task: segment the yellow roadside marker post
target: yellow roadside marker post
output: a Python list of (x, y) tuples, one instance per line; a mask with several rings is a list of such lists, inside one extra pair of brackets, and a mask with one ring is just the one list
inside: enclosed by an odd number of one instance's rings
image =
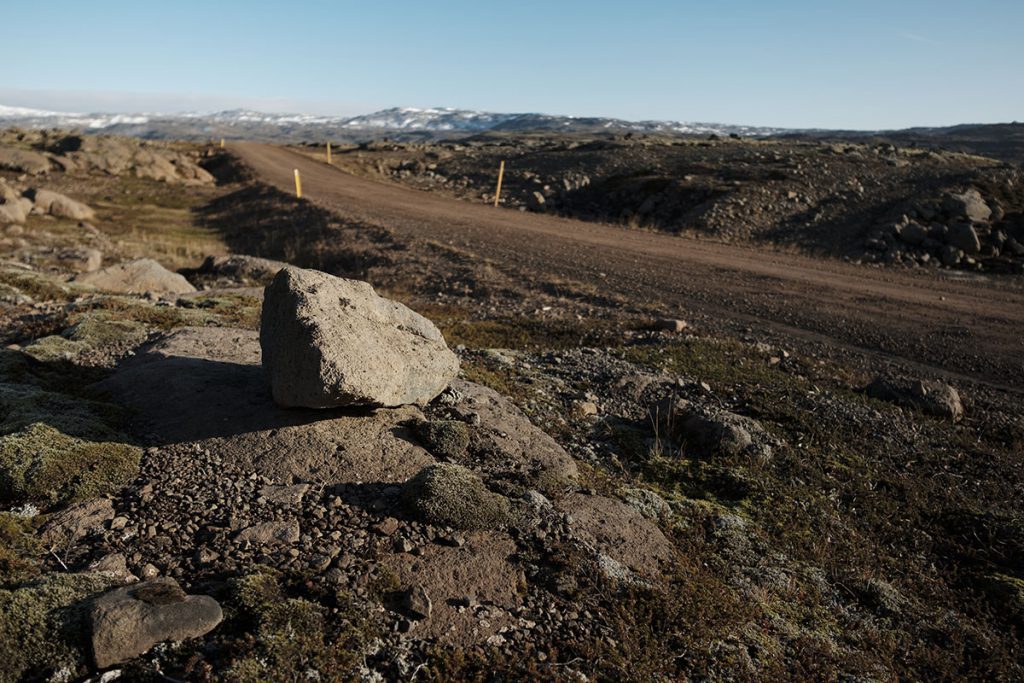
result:
[(326, 151), (327, 164), (330, 165), (332, 164), (331, 146), (331, 142), (327, 142)]
[(301, 199), (302, 195), (302, 190), (301, 183), (300, 174), (298, 169), (294, 169), (294, 173), (296, 192), (296, 197)]
[(498, 208), (499, 204), (505, 163), (503, 159), (500, 163), (495, 196), (494, 202), (494, 206)]
[(222, 137), (220, 141), (220, 148), (223, 149), (225, 148), (225, 139)]

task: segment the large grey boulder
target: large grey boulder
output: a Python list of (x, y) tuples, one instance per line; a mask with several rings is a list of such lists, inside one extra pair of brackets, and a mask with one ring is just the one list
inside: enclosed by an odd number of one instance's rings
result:
[(0, 225), (15, 224), (23, 224), (26, 220), (33, 206), (31, 201), (26, 198), (22, 198), (0, 204)]
[(119, 588), (98, 598), (93, 605), (90, 616), (92, 629), (91, 638), (94, 659), (98, 668), (106, 668), (132, 659), (144, 653), (158, 643), (168, 641), (180, 641), (205, 635), (219, 624), (223, 617), (221, 607), (213, 598), (207, 596), (187, 595), (173, 579), (163, 578)]
[(169, 271), (153, 259), (139, 259), (122, 263), (76, 277), (74, 281), (94, 286), (101, 290), (124, 293), (142, 293), (149, 292), (182, 294), (197, 291), (182, 275)]
[(42, 213), (47, 213), (53, 216), (77, 220), (91, 220), (96, 217), (94, 211), (86, 205), (57, 192), (40, 189), (29, 190), (26, 194), (33, 199), (36, 210)]
[(30, 199), (20, 196), (20, 194), (0, 179), (0, 225), (15, 224), (23, 224), (33, 207), (33, 203)]
[(0, 169), (36, 175), (48, 172), (51, 167), (50, 160), (44, 155), (37, 152), (6, 146), (0, 146)]
[(449, 350), (439, 330), (430, 321), (401, 304), (378, 296), (368, 283), (336, 277), (317, 271), (288, 267), (281, 270), (265, 291), (260, 334), (263, 364), (269, 376), (273, 397), (278, 404), (288, 407), (326, 408), (344, 406), (377, 406), (424, 405), (439, 394), (458, 373), (458, 358)]
[(973, 188), (959, 194), (953, 193), (945, 195), (943, 199), (943, 207), (947, 213), (955, 217), (964, 217), (974, 222), (985, 222), (992, 216), (992, 211), (979, 192)]

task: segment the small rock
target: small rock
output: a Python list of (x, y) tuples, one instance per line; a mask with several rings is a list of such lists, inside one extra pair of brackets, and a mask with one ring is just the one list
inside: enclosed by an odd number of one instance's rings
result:
[(573, 405), (573, 410), (574, 414), (580, 417), (589, 417), (599, 414), (599, 407), (594, 401), (576, 401)]
[(308, 491), (310, 487), (308, 484), (297, 484), (288, 486), (280, 485), (268, 485), (263, 487), (259, 490), (259, 494), (268, 502), (285, 505), (295, 505), (299, 504), (304, 496)]
[(243, 529), (234, 537), (237, 543), (248, 542), (258, 546), (277, 544), (293, 544), (299, 541), (301, 535), (298, 522), (294, 521), (275, 521), (256, 524)]
[(220, 558), (220, 554), (204, 546), (198, 549), (195, 554), (194, 557), (196, 563), (202, 565), (210, 564)]
[(963, 406), (957, 390), (950, 385), (939, 382), (919, 380), (906, 380), (878, 377), (864, 390), (871, 397), (920, 410), (928, 414), (949, 419), (955, 422), (962, 418)]
[(943, 209), (954, 217), (965, 217), (971, 221), (980, 222), (987, 221), (991, 217), (992, 211), (979, 192), (972, 188), (963, 193), (956, 194), (952, 193), (946, 195), (943, 199)]
[(942, 263), (948, 267), (952, 267), (959, 264), (964, 255), (962, 250), (952, 245), (945, 245), (941, 251), (940, 256)]
[(928, 236), (928, 229), (918, 223), (912, 221), (905, 225), (901, 226), (898, 235), (903, 242), (912, 245), (921, 245)]
[(660, 319), (654, 322), (655, 329), (676, 333), (680, 333), (686, 330), (689, 324), (684, 320), (678, 319)]
[(432, 602), (425, 589), (421, 586), (412, 586), (403, 593), (402, 600), (402, 609), (412, 618), (418, 620), (423, 620), (427, 619), (431, 616), (432, 608)]
[(135, 583), (139, 579), (129, 571), (125, 556), (120, 553), (111, 553), (94, 562), (89, 565), (88, 570), (93, 573), (101, 574), (112, 578), (121, 583)]
[(208, 596), (187, 596), (174, 579), (167, 578), (153, 580), (114, 590), (95, 600), (90, 613), (92, 650), (95, 663), (101, 669), (130, 660), (146, 652), (158, 643), (166, 641), (179, 641), (204, 635), (217, 626), (222, 619), (222, 610), (218, 603)]

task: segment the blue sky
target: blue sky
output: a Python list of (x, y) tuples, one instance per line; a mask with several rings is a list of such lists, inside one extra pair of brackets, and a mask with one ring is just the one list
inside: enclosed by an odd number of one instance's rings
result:
[(4, 8), (5, 31), (0, 51), (7, 66), (0, 80), (0, 104), (71, 110), (170, 111), (249, 107), (270, 111), (355, 114), (392, 106), (449, 106), (489, 110), (807, 127), (883, 128), (1024, 119), (1024, 0), (833, 0), (762, 0), (587, 2), (564, 0), (501, 2), (451, 0), (386, 2), (312, 1), (35, 1), (13, 3)]

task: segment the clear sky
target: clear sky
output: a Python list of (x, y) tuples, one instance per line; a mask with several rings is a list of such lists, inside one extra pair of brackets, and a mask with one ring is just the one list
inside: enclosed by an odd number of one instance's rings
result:
[(392, 106), (446, 106), (508, 112), (534, 112), (798, 127), (880, 128), (1024, 120), (1024, 0), (631, 0), (402, 1), (126, 0), (24, 1), (6, 3), (1, 51), (5, 67), (0, 78), (0, 104), (69, 110), (172, 111), (249, 107), (268, 111), (355, 114)]

